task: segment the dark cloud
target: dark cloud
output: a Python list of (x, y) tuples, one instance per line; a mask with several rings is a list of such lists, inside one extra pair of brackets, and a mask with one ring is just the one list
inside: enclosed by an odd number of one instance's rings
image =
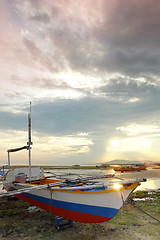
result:
[[(118, 76), (111, 85), (111, 80), (106, 79), (107, 93), (105, 94), (112, 96), (116, 94), (117, 99), (128, 99), (131, 97), (139, 98), (138, 94), (143, 94), (151, 83), (155, 82), (155, 75), (159, 76), (160, 70), (160, 53), (159, 49), (160, 39), (160, 35), (159, 31), (160, 23), (159, 17), (160, 3), (154, 0), (152, 2), (148, 0), (140, 2), (137, 0), (131, 2), (126, 0), (117, 0), (113, 1), (109, 0), (96, 0), (94, 5), (89, 1), (32, 1), (25, 1), (23, 6), (27, 6), (26, 11), (19, 4), (19, 12), (24, 13), (24, 18), (26, 26), (33, 28), (35, 36), (39, 38), (39, 25), (43, 34), (39, 39), (41, 41), (37, 41), (31, 35), (23, 37), (27, 57), (29, 55), (35, 69), (41, 67), (41, 69), (48, 70), (52, 73), (58, 73), (69, 69), (87, 75), (86, 80), (90, 76), (99, 77), (105, 81), (105, 73), (117, 73), (124, 76), (120, 78)], [(37, 85), (45, 88), (49, 87), (65, 89), (74, 89), (62, 80), (64, 79), (59, 79), (59, 85), (53, 80), (35, 77), (32, 81)], [(146, 83), (139, 87), (136, 78), (145, 77)], [(124, 87), (125, 91), (121, 91), (114, 92), (113, 86), (118, 89)], [(146, 92), (153, 97), (152, 91)], [(97, 88), (92, 93), (100, 92)], [(157, 76), (156, 84), (158, 85), (159, 81)], [(45, 43), (48, 41), (44, 48), (42, 42)]]
[[(103, 97), (102, 98), (98, 97), (89, 97), (77, 100), (57, 100), (53, 102), (35, 102), (32, 106), (32, 119), (33, 139), (37, 132), (39, 138), (45, 136), (60, 136), (73, 135), (79, 132), (89, 132), (89, 137), (92, 141), (94, 145), (90, 146), (91, 152), (91, 162), (95, 161), (105, 154), (107, 142), (108, 141), (116, 136), (125, 137), (124, 133), (115, 129), (118, 127), (127, 126), (133, 123), (144, 125), (150, 124), (152, 122), (157, 121), (157, 117), (160, 113), (158, 106), (159, 106), (160, 102), (158, 101), (159, 97), (158, 93), (155, 88), (151, 89), (146, 84), (146, 91), (144, 94), (144, 98), (148, 90), (157, 97), (154, 99), (149, 97), (148, 101), (140, 101), (135, 103), (112, 101)], [(0, 122), (1, 130), (6, 129), (27, 131), (27, 118), (28, 106), (25, 110), (26, 104), (23, 108), (23, 113), (16, 113), (0, 112)], [(117, 92), (118, 90), (117, 84), (110, 85), (110, 92)], [(85, 160), (86, 154), (77, 157), (77, 159)], [(123, 85), (119, 85), (119, 89), (123, 94)], [(136, 92), (139, 86), (134, 86)], [(103, 93), (108, 91), (104, 88)], [(126, 89), (130, 87), (126, 85)], [(138, 92), (141, 92), (140, 88)], [(129, 154), (125, 156), (129, 156)]]
[(148, 80), (146, 79), (141, 80), (141, 81), (134, 79), (120, 77), (116, 77), (118, 78), (116, 79), (109, 80), (107, 84), (99, 88), (99, 91), (102, 93), (111, 100), (111, 99), (117, 102), (119, 100), (123, 101), (124, 102), (128, 102), (133, 100), (136, 99), (141, 102), (149, 102), (157, 96), (159, 95), (160, 91), (160, 87), (148, 82)]
[[(33, 126), (34, 130), (45, 133), (50, 134), (64, 135), (69, 134), (80, 132), (96, 131), (96, 130), (104, 127), (108, 124), (112, 124), (116, 122), (117, 116), (120, 116), (122, 109), (118, 108), (116, 103), (112, 103), (108, 104), (108, 103), (105, 99), (101, 98), (96, 99), (92, 98), (85, 98), (87, 99), (75, 100), (58, 100), (54, 102), (50, 102), (38, 103), (32, 106)], [(14, 114), (6, 112), (1, 112), (1, 128), (8, 128), (10, 124), (10, 121), (12, 121), (12, 128), (19, 129), (19, 121), (23, 122), (24, 122), (24, 114), (23, 112), (21, 118), (19, 114)], [(112, 117), (115, 116), (115, 120), (113, 122)], [(4, 120), (7, 119), (7, 121)], [(20, 124), (23, 125), (23, 123)]]
[(24, 43), (28, 50), (29, 50), (30, 54), (32, 54), (32, 57), (36, 59), (39, 59), (41, 57), (41, 53), (40, 49), (36, 46), (35, 42), (32, 41), (28, 39), (24, 38)]
[(46, 68), (52, 72), (58, 72), (58, 69), (55, 62), (53, 62), (52, 55), (47, 56), (47, 52), (46, 54), (41, 48), (37, 46), (35, 42), (26, 38), (24, 38), (24, 43), (31, 56), (32, 61), (38, 61), (41, 65), (42, 68)]
[(116, 127), (132, 122), (143, 122), (143, 125), (150, 117), (150, 119), (158, 114), (157, 106), (160, 104), (152, 101), (149, 106), (149, 101), (143, 102), (128, 103), (114, 102), (108, 100), (103, 98), (84, 98), (80, 100), (68, 100), (64, 101), (62, 100), (56, 101), (52, 103), (40, 103), (34, 106), (33, 107), (33, 118), (36, 123), (35, 128), (38, 131), (52, 133), (60, 135), (77, 133), (78, 132), (92, 132), (99, 135), (100, 134), (105, 135), (105, 130), (110, 132), (115, 131)]
[(45, 23), (50, 23), (50, 19), (48, 15), (45, 13), (43, 14), (38, 14), (34, 16), (31, 17), (32, 21), (43, 22), (41, 23), (47, 24)]
[(145, 73), (147, 73), (159, 75), (160, 71), (159, 68), (160, 60), (160, 53), (153, 50), (142, 49), (138, 51), (137, 49), (126, 48), (122, 49), (116, 47), (118, 46), (113, 46), (113, 49), (106, 53), (104, 52), (103, 56), (100, 58), (95, 58), (93, 62), (94, 62), (94, 66), (102, 70), (103, 71), (114, 72), (118, 72), (122, 74), (126, 74), (129, 76), (140, 76)]
[(160, 53), (158, 50), (160, 46), (160, 35), (159, 31), (160, 27), (159, 15), (160, 9), (160, 3), (156, 1), (152, 1), (148, 0), (140, 2), (137, 0), (131, 2), (126, 0), (117, 0), (113, 1), (109, 0), (96, 0), (93, 6), (92, 1), (61, 1), (52, 2), (46, 1), (25, 1), (30, 3), (26, 18), (35, 30), (38, 29), (37, 26), (41, 26), (39, 33), (41, 37), (50, 39), (51, 43), (51, 53), (47, 52), (48, 57), (38, 49), (36, 44), (29, 40), (25, 40), (25, 44), (31, 52), (34, 58), (38, 58), (50, 71), (60, 71), (66, 68), (66, 63), (72, 70), (91, 75), (95, 73), (101, 74), (105, 72), (119, 72), (125, 74), (138, 76), (147, 73), (159, 75)]
[(4, 130), (14, 130), (21, 131), (19, 130), (26, 131), (27, 131), (27, 115), (26, 115), (23, 113), (14, 113), (10, 112), (0, 111), (0, 124), (1, 128), (0, 129), (2, 130), (6, 129)]
[[(92, 74), (95, 71), (102, 72), (119, 72), (131, 75), (139, 75), (143, 73), (150, 73), (159, 75), (160, 53), (158, 50), (160, 46), (160, 21), (159, 19), (160, 5), (159, 1), (152, 1), (148, 0), (139, 2), (138, 0), (133, 1), (123, 0), (98, 0), (94, 1), (94, 6), (92, 1), (42, 1), (23, 1), (28, 3), (28, 11), (25, 12), (26, 16), (26, 24), (29, 18), (28, 27), (31, 25), (42, 37), (51, 39), (52, 45), (50, 46), (52, 50), (47, 56), (42, 55), (36, 45), (29, 40), (25, 40), (25, 44), (32, 53), (34, 59), (38, 57), (46, 67), (52, 71), (66, 68), (65, 61), (71, 69)], [(55, 69), (54, 62), (55, 58), (57, 64)], [(20, 10), (23, 10), (21, 5), (18, 5)], [(37, 26), (41, 26), (41, 31), (39, 31)]]
[[(160, 35), (158, 30), (160, 27), (159, 15), (160, 7), (160, 3), (155, 0), (151, 2), (148, 0), (140, 2), (137, 0), (130, 2), (126, 0), (118, 0), (116, 1), (103, 1), (104, 4), (103, 9), (104, 23), (102, 27), (104, 31), (98, 32), (99, 37), (105, 40), (107, 39), (110, 40), (111, 45), (116, 45), (124, 47), (138, 47), (136, 48), (151, 47), (154, 43), (154, 47), (158, 47), (160, 43)], [(109, 8), (110, 11), (108, 11), (108, 6)], [(109, 29), (109, 35), (108, 32)]]
[[(123, 104), (121, 103), (111, 102), (103, 98), (94, 99), (92, 98), (88, 98), (81, 100), (77, 101), (69, 100), (64, 101), (60, 100), (54, 102), (36, 103), (32, 105), (32, 128), (35, 136), (36, 132), (37, 132), (39, 136), (48, 135), (53, 136), (57, 135), (58, 136), (73, 135), (79, 132), (89, 132), (94, 145), (90, 147), (97, 153), (96, 157), (99, 153), (98, 149), (101, 149), (101, 154), (105, 149), (106, 140), (113, 138), (118, 135), (124, 137), (122, 132), (115, 129), (121, 126), (126, 126), (133, 123), (139, 124), (146, 125), (152, 121), (156, 121), (158, 112), (157, 108), (158, 102), (156, 105), (152, 101), (152, 105), (148, 106), (148, 102), (144, 103), (127, 103)], [(22, 113), (16, 113), (0, 112), (0, 120), (1, 130), (6, 129), (18, 130), (27, 131), (27, 115), (28, 109)]]
[(92, 70), (96, 68), (102, 71), (117, 72), (139, 75), (145, 73), (159, 74), (160, 56), (158, 49), (160, 46), (160, 35), (159, 31), (160, 27), (159, 14), (160, 8), (160, 4), (156, 2), (146, 1), (139, 3), (139, 1), (129, 2), (123, 0), (119, 1), (102, 1), (103, 3), (101, 10), (103, 22), (97, 26), (92, 24), (92, 28), (88, 28), (88, 31), (83, 34), (81, 30), (82, 26), (80, 25), (79, 18), (75, 19), (79, 31), (73, 32), (71, 29), (72, 23), (68, 26), (64, 24), (65, 19), (63, 19), (61, 23), (65, 28), (57, 30), (53, 36), (53, 40), (57, 47), (60, 48), (73, 69), (84, 71)]

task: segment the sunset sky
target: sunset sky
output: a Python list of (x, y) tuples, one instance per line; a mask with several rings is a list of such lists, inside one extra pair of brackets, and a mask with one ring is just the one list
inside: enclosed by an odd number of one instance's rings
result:
[[(160, 1), (154, 0), (73, 0), (0, 0), (0, 7), (0, 130), (0, 165), (7, 164), (7, 149), (25, 146), (28, 140), (27, 123), (27, 116), (29, 109), (29, 103), (32, 102), (32, 139), (33, 143), (32, 164), (59, 165), (64, 165), (98, 163), (118, 159), (160, 162), (160, 18)], [(28, 164), (28, 152), (24, 150), (18, 153), (11, 153), (11, 164)]]

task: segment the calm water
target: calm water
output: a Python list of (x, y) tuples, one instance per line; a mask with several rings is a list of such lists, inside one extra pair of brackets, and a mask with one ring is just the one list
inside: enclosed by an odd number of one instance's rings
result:
[[(146, 182), (142, 182), (141, 185), (135, 190), (147, 190), (147, 191), (151, 190), (155, 190), (160, 189), (160, 169), (155, 169), (147, 168), (147, 170), (138, 172), (117, 173), (116, 172), (116, 176), (125, 179), (131, 179), (146, 178), (147, 180)], [(80, 174), (91, 175), (96, 175), (113, 174), (115, 173), (114, 170), (108, 170), (97, 169), (87, 170), (79, 169), (81, 170), (73, 169), (67, 169), (61, 170), (63, 169), (57, 170), (58, 169), (54, 170), (52, 169), (49, 171), (57, 174), (66, 173)], [(0, 182), (0, 193), (3, 192), (4, 190), (2, 191), (2, 182)]]
[[(147, 168), (147, 170), (139, 171), (141, 172), (135, 171), (137, 172), (116, 173), (116, 176), (125, 179), (133, 179), (146, 178), (147, 180), (146, 182), (142, 182), (141, 185), (135, 190), (141, 190), (139, 191), (148, 190), (146, 191), (152, 190), (156, 190), (160, 189), (160, 169), (155, 169)], [(67, 173), (79, 174), (96, 175), (115, 174), (114, 170), (110, 169), (105, 170), (99, 169), (86, 170), (82, 169), (71, 169), (61, 170), (63, 169), (57, 170), (58, 169), (54, 170), (53, 169), (49, 171), (51, 172), (59, 174), (60, 174), (64, 172)]]
[[(147, 170), (138, 172), (123, 173), (119, 173), (118, 176), (119, 176), (125, 179), (133, 179), (142, 178), (146, 178), (147, 180), (146, 182), (142, 182), (141, 185), (135, 190), (141, 190), (141, 191), (145, 190), (149, 191), (150, 190), (156, 190), (160, 189), (160, 169), (154, 169), (148, 168)], [(117, 174), (115, 175), (117, 176)]]

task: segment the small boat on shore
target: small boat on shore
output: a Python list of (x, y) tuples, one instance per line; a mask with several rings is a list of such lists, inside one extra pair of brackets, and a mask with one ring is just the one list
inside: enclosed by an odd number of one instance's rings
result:
[[(39, 167), (31, 167), (31, 144), (32, 146), (31, 137), (31, 119), (29, 113), (28, 122), (29, 130), (28, 137), (29, 139), (27, 145), (21, 148), (13, 149), (8, 150), (8, 167), (9, 169), (4, 176), (3, 187), (7, 192), (0, 195), (0, 197), (7, 196), (14, 196), (51, 213), (75, 221), (87, 223), (94, 223), (105, 222), (113, 218), (117, 213), (132, 192), (139, 186), (141, 182), (146, 181), (145, 179), (141, 179), (125, 180), (116, 178), (114, 175), (88, 176), (81, 175), (63, 174), (59, 175), (53, 174), (49, 176), (46, 176), (44, 171)], [(29, 168), (19, 168), (11, 169), (10, 164), (10, 153), (17, 151), (26, 149), (29, 153)]]
[[(108, 221), (115, 216), (128, 197), (144, 179), (128, 180), (115, 180), (113, 176), (92, 177), (94, 176), (77, 178), (69, 176), (55, 176), (51, 179), (45, 178), (43, 171), (39, 167), (31, 168), (31, 183), (29, 179), (29, 168), (23, 168), (11, 170), (6, 174), (6, 178), (4, 184), (4, 188), (9, 192), (2, 194), (5, 196), (13, 195), (31, 204), (47, 211), (74, 221), (91, 223)], [(107, 182), (103, 180), (107, 178)]]
[(147, 170), (147, 169), (145, 165), (123, 165), (119, 166), (113, 167), (114, 171), (119, 172), (123, 172), (121, 173), (125, 172), (134, 171), (138, 171)]

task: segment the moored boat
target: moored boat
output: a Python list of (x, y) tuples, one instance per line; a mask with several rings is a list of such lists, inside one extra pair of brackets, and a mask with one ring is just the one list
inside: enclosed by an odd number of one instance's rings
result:
[(154, 166), (156, 167), (152, 167), (152, 169), (160, 169), (160, 166)]
[(144, 165), (128, 165), (124, 166), (126, 165), (123, 165), (119, 166), (113, 167), (114, 171), (119, 172), (125, 172), (134, 171), (138, 171), (147, 170), (146, 166)]

